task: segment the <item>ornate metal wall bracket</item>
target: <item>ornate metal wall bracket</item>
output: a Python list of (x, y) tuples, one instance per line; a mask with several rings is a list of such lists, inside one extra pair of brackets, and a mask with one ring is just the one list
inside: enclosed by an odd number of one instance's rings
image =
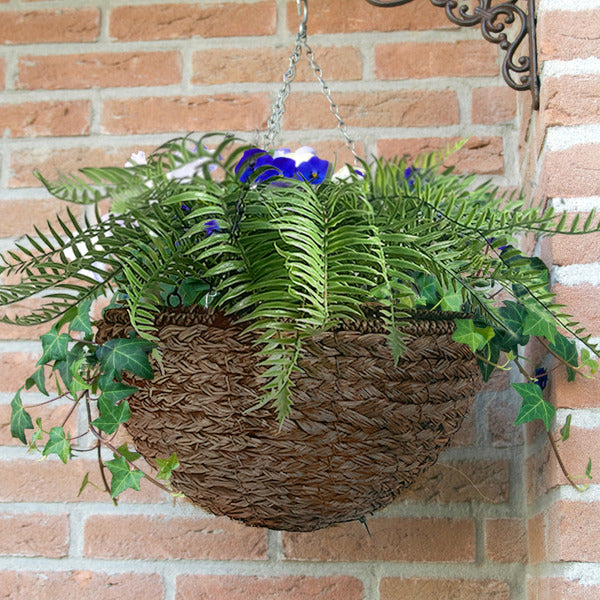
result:
[[(479, 0), (479, 6), (473, 9), (468, 5), (455, 0), (430, 0), (433, 5), (445, 9), (448, 19), (456, 25), (470, 27), (480, 24), (483, 37), (488, 41), (498, 45), (506, 53), (503, 60), (502, 73), (505, 81), (512, 88), (519, 91), (531, 90), (534, 110), (539, 108), (539, 86), (537, 54), (535, 7), (535, 0), (527, 0), (528, 13), (516, 5), (519, 0), (507, 0), (492, 7), (492, 0)], [(371, 4), (380, 7), (393, 7), (407, 4), (414, 0), (365, 0)], [(516, 32), (512, 41), (508, 37), (505, 26), (515, 24), (511, 30)], [(526, 52), (521, 51), (527, 39), (528, 48)]]

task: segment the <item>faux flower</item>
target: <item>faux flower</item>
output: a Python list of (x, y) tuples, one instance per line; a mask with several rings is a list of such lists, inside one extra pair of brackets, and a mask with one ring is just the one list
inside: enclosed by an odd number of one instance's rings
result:
[(210, 220), (204, 223), (204, 228), (207, 236), (209, 236), (213, 234), (214, 233), (222, 231), (217, 221), (213, 219)]

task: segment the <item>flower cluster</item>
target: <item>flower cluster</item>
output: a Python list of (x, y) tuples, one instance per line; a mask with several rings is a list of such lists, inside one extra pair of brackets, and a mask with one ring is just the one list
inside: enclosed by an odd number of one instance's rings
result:
[(315, 184), (322, 183), (326, 178), (330, 169), (330, 163), (326, 160), (319, 158), (313, 148), (304, 146), (293, 152), (286, 148), (277, 150), (272, 154), (260, 148), (251, 148), (245, 151), (235, 168), (235, 173), (242, 182), (252, 181), (259, 184), (275, 177), (293, 178)]

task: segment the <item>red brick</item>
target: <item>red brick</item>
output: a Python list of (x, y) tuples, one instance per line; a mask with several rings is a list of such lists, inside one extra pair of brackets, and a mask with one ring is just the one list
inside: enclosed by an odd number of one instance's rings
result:
[(0, 354), (0, 392), (14, 393), (22, 386), (26, 379), (32, 375), (37, 368), (36, 364), (41, 353), (37, 354), (18, 352), (5, 352)]
[[(146, 146), (140, 145), (136, 146), (90, 148), (85, 146), (56, 149), (49, 153), (47, 149), (33, 146), (11, 152), (10, 174), (9, 187), (38, 187), (43, 184), (32, 174), (36, 169), (46, 177), (51, 179), (56, 177), (59, 172), (74, 172), (83, 167), (123, 166), (134, 151), (143, 150), (148, 154), (154, 150), (156, 146)], [(54, 215), (57, 211), (53, 206), (54, 201), (44, 199), (43, 203), (52, 209)], [(62, 201), (57, 201), (56, 207), (67, 205)], [(78, 207), (70, 206), (72, 211)], [(36, 223), (40, 223), (36, 217)]]
[[(600, 56), (600, 10), (551, 11), (543, 11), (539, 16), (537, 28), (539, 57), (541, 61), (553, 59), (568, 60)], [(572, 7), (578, 6), (575, 2)]]
[(100, 25), (100, 17), (98, 8), (91, 8), (52, 10), (9, 11), (2, 13), (2, 19), (0, 19), (0, 44), (31, 44), (53, 42), (89, 42), (94, 41), (98, 38)]
[(2, 58), (1, 60), (0, 58), (0, 89), (5, 89), (6, 85), (6, 60)]
[(386, 80), (399, 79), (420, 79), (438, 77), (467, 77), (494, 76), (499, 74), (498, 53), (497, 48), (486, 41), (475, 41), (439, 42), (407, 42), (388, 44), (380, 44), (375, 46), (375, 69), (377, 78)]
[(471, 562), (475, 560), (475, 526), (472, 520), (463, 519), (419, 518), (375, 518), (367, 521), (371, 534), (370, 538), (363, 525), (357, 522), (344, 524), (312, 533), (282, 533), (284, 551), (287, 559), (320, 561), (390, 561), (413, 562)]
[(568, 580), (557, 578), (549, 578), (537, 579), (531, 578), (528, 583), (528, 593), (527, 600), (597, 600), (600, 596), (600, 585), (585, 584), (578, 581)]
[[(282, 74), (289, 66), (289, 48), (218, 48), (194, 52), (192, 84), (219, 84), (253, 82), (279, 82), (282, 78)], [(355, 47), (347, 46), (345, 47), (313, 47), (314, 51), (325, 78), (329, 81), (341, 80), (360, 80), (362, 76), (362, 61), (360, 50)], [(297, 67), (296, 81), (317, 81), (307, 60), (302, 58)]]
[(181, 559), (232, 560), (263, 560), (267, 558), (266, 531), (261, 529), (247, 527), (227, 518), (169, 518), (162, 516), (153, 517), (140, 515), (119, 516), (115, 515), (93, 515), (86, 520), (84, 556), (99, 558)]
[(497, 87), (489, 87), (475, 88), (472, 92), (472, 122), (476, 124), (494, 124), (507, 122), (513, 120), (516, 115), (517, 104), (516, 99), (516, 92), (507, 86)]
[(545, 513), (539, 513), (529, 520), (528, 531), (528, 537), (529, 559), (530, 564), (539, 564), (546, 561), (546, 534)]
[(104, 102), (102, 128), (104, 133), (119, 134), (228, 130), (247, 130), (264, 129), (268, 115), (269, 101), (265, 94), (245, 94), (184, 97), (155, 97), (124, 99), (109, 99)]
[(47, 515), (34, 513), (28, 514), (9, 514), (1, 513), (0, 518), (0, 554), (14, 556), (40, 556), (52, 558), (61, 558), (68, 555), (69, 537), (69, 521), (67, 515)]
[(589, 284), (585, 284), (576, 286), (569, 286), (558, 284), (553, 286), (552, 291), (556, 294), (555, 301), (559, 304), (565, 305), (565, 312), (573, 314), (580, 326), (585, 328), (588, 333), (594, 336), (600, 335), (600, 287)]
[(182, 65), (180, 53), (175, 51), (165, 52), (90, 53), (71, 55), (53, 55), (47, 56), (31, 55), (20, 57), (18, 64), (18, 72), (17, 87), (23, 89), (76, 89), (96, 87), (151, 86), (177, 84), (181, 82)]
[(363, 600), (363, 585), (358, 579), (347, 576), (328, 576), (320, 577), (298, 576), (268, 577), (225, 575), (179, 575), (177, 579), (177, 587), (176, 600), (215, 600), (219, 598), (230, 600), (247, 600), (251, 599), (270, 600), (307, 600), (315, 598), (322, 600)]
[(545, 196), (551, 198), (593, 196), (600, 195), (600, 144), (581, 144), (562, 150), (546, 152), (541, 184), (541, 190)]
[(600, 108), (600, 75), (584, 75), (566, 76), (545, 78), (544, 84), (541, 88), (541, 104), (543, 117), (546, 127), (555, 126), (567, 126), (598, 123)]
[(433, 579), (386, 577), (381, 580), (379, 591), (381, 600), (472, 600), (510, 600), (510, 590), (508, 584), (502, 581), (484, 580), (480, 581)]
[(550, 400), (556, 407), (563, 408), (598, 408), (600, 395), (600, 378), (597, 374), (589, 379), (579, 376), (573, 381), (567, 381), (567, 374), (565, 368), (559, 367), (554, 371), (549, 385), (550, 391)]
[[(110, 496), (101, 489), (88, 485), (78, 498), (78, 493), (85, 474), (89, 472), (89, 479), (100, 487), (102, 486), (96, 461), (78, 458), (65, 465), (57, 460), (7, 460), (3, 462), (3, 479), (0, 488), (0, 502), (110, 502)], [(171, 502), (170, 496), (145, 480), (142, 480), (140, 491), (127, 490), (120, 496), (121, 502), (154, 502)]]
[[(342, 10), (338, 0), (321, 0), (310, 7), (308, 26), (309, 34), (316, 33), (350, 33), (379, 31), (386, 32), (457, 28), (449, 21), (442, 10), (427, 3), (412, 3), (400, 8), (381, 8), (368, 5), (362, 0), (344, 0)], [(299, 19), (296, 1), (290, 1), (287, 5), (287, 19), (288, 29), (295, 32), (298, 28)]]
[(519, 446), (523, 444), (523, 434), (522, 429), (514, 426), (514, 422), (517, 416), (521, 403), (520, 399), (517, 399), (510, 393), (492, 398), (488, 403), (486, 407), (487, 418), (489, 434), (493, 445), (497, 447), (504, 447)]
[(10, 137), (62, 136), (75, 135), (88, 135), (90, 126), (90, 102), (83, 100), (76, 100), (72, 101), (55, 101), (0, 104), (0, 132), (6, 133)]
[[(454, 166), (457, 174), (469, 174), (473, 173), (490, 174), (502, 174), (504, 170), (503, 141), (501, 137), (483, 137), (475, 136), (468, 139), (465, 145), (457, 152), (449, 156), (445, 162), (445, 166)], [(406, 156), (414, 160), (419, 155), (441, 150), (448, 146), (454, 146), (461, 138), (409, 138), (407, 139), (383, 139), (378, 142), (378, 152), (380, 156), (388, 157), (399, 156)]]
[(276, 4), (271, 0), (249, 4), (230, 3), (203, 5), (164, 4), (114, 7), (110, 13), (109, 34), (112, 38), (122, 41), (172, 39), (183, 39), (195, 36), (205, 37), (255, 36), (275, 34), (276, 29)]
[(520, 563), (525, 564), (528, 558), (527, 529), (523, 521), (519, 519), (491, 519), (486, 521), (486, 538), (485, 545), (487, 558), (493, 562), (508, 563)]
[[(12, 325), (5, 323), (0, 323), (0, 340), (38, 340), (40, 336), (48, 332), (52, 324), (51, 322), (32, 326), (22, 326)], [(10, 306), (2, 307), (1, 314), (13, 319), (17, 315), (29, 314), (31, 310), (37, 309), (43, 305), (43, 300), (37, 299), (29, 299)], [(0, 281), (4, 282), (6, 278), (4, 276)]]
[(549, 557), (550, 561), (581, 562), (600, 562), (600, 537), (598, 533), (600, 529), (600, 502), (589, 502), (559, 501), (552, 505), (549, 511), (548, 544)]
[(452, 440), (451, 447), (464, 447), (474, 445), (476, 441), (477, 431), (476, 432), (477, 424), (477, 417), (475, 408), (472, 408), (466, 415), (460, 428)]
[(476, 502), (499, 503), (507, 502), (509, 498), (509, 463), (505, 461), (465, 461), (439, 462), (424, 473), (417, 481), (401, 495), (401, 500), (409, 500), (417, 502), (435, 502), (439, 503), (462, 502)]
[[(342, 117), (350, 127), (415, 127), (431, 125), (441, 126), (459, 123), (458, 101), (455, 93), (451, 91), (428, 91), (400, 90), (392, 92), (348, 92), (335, 94), (335, 99)], [(328, 102), (322, 94), (314, 93), (299, 93), (290, 98), (284, 119), (284, 127), (290, 129), (332, 129), (338, 125), (330, 111)], [(307, 106), (311, 107), (310, 111), (305, 110)]]
[(0, 237), (20, 236), (24, 234), (34, 234), (34, 224), (42, 231), (48, 231), (47, 220), (54, 225), (58, 225), (55, 216), (59, 215), (62, 219), (68, 220), (67, 205), (73, 214), (78, 215), (82, 212), (80, 207), (73, 205), (69, 205), (65, 202), (52, 199), (35, 200), (20, 199), (0, 201), (0, 209), (2, 213), (2, 219), (0, 223)]
[[(600, 232), (596, 232), (583, 235), (572, 235), (562, 234), (545, 239), (546, 245), (545, 251), (549, 253), (548, 257), (552, 264), (561, 266), (563, 265), (584, 264), (597, 262), (600, 256)], [(583, 225), (590, 213), (568, 213), (566, 222), (567, 228), (571, 225), (576, 215), (579, 217), (579, 228)], [(593, 220), (594, 227), (599, 221), (599, 217), (596, 215)]]
[(161, 577), (157, 574), (131, 573), (108, 574), (81, 571), (39, 572), (15, 571), (0, 571), (0, 585), (3, 600), (23, 600), (27, 599), (44, 600), (56, 600), (56, 598), (72, 598), (78, 600), (141, 600), (163, 600), (163, 586)]

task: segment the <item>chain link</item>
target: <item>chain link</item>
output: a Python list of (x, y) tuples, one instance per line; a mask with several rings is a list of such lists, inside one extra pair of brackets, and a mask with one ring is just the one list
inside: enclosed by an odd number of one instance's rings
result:
[(291, 84), (295, 79), (298, 63), (302, 55), (303, 50), (323, 93), (328, 100), (330, 110), (337, 121), (337, 128), (345, 139), (346, 145), (354, 157), (356, 163), (362, 162), (356, 151), (354, 140), (349, 136), (348, 129), (339, 112), (339, 108), (332, 98), (330, 88), (324, 80), (322, 71), (316, 61), (314, 53), (307, 41), (307, 29), (306, 24), (308, 15), (307, 0), (303, 1), (304, 8), (303, 19), (296, 37), (296, 45), (290, 57), (290, 65), (283, 78), (283, 85), (271, 109), (271, 114), (267, 123), (267, 130), (264, 136), (264, 147), (267, 151), (272, 148), (276, 137), (280, 133), (283, 116), (285, 112), (285, 103), (291, 93)]

